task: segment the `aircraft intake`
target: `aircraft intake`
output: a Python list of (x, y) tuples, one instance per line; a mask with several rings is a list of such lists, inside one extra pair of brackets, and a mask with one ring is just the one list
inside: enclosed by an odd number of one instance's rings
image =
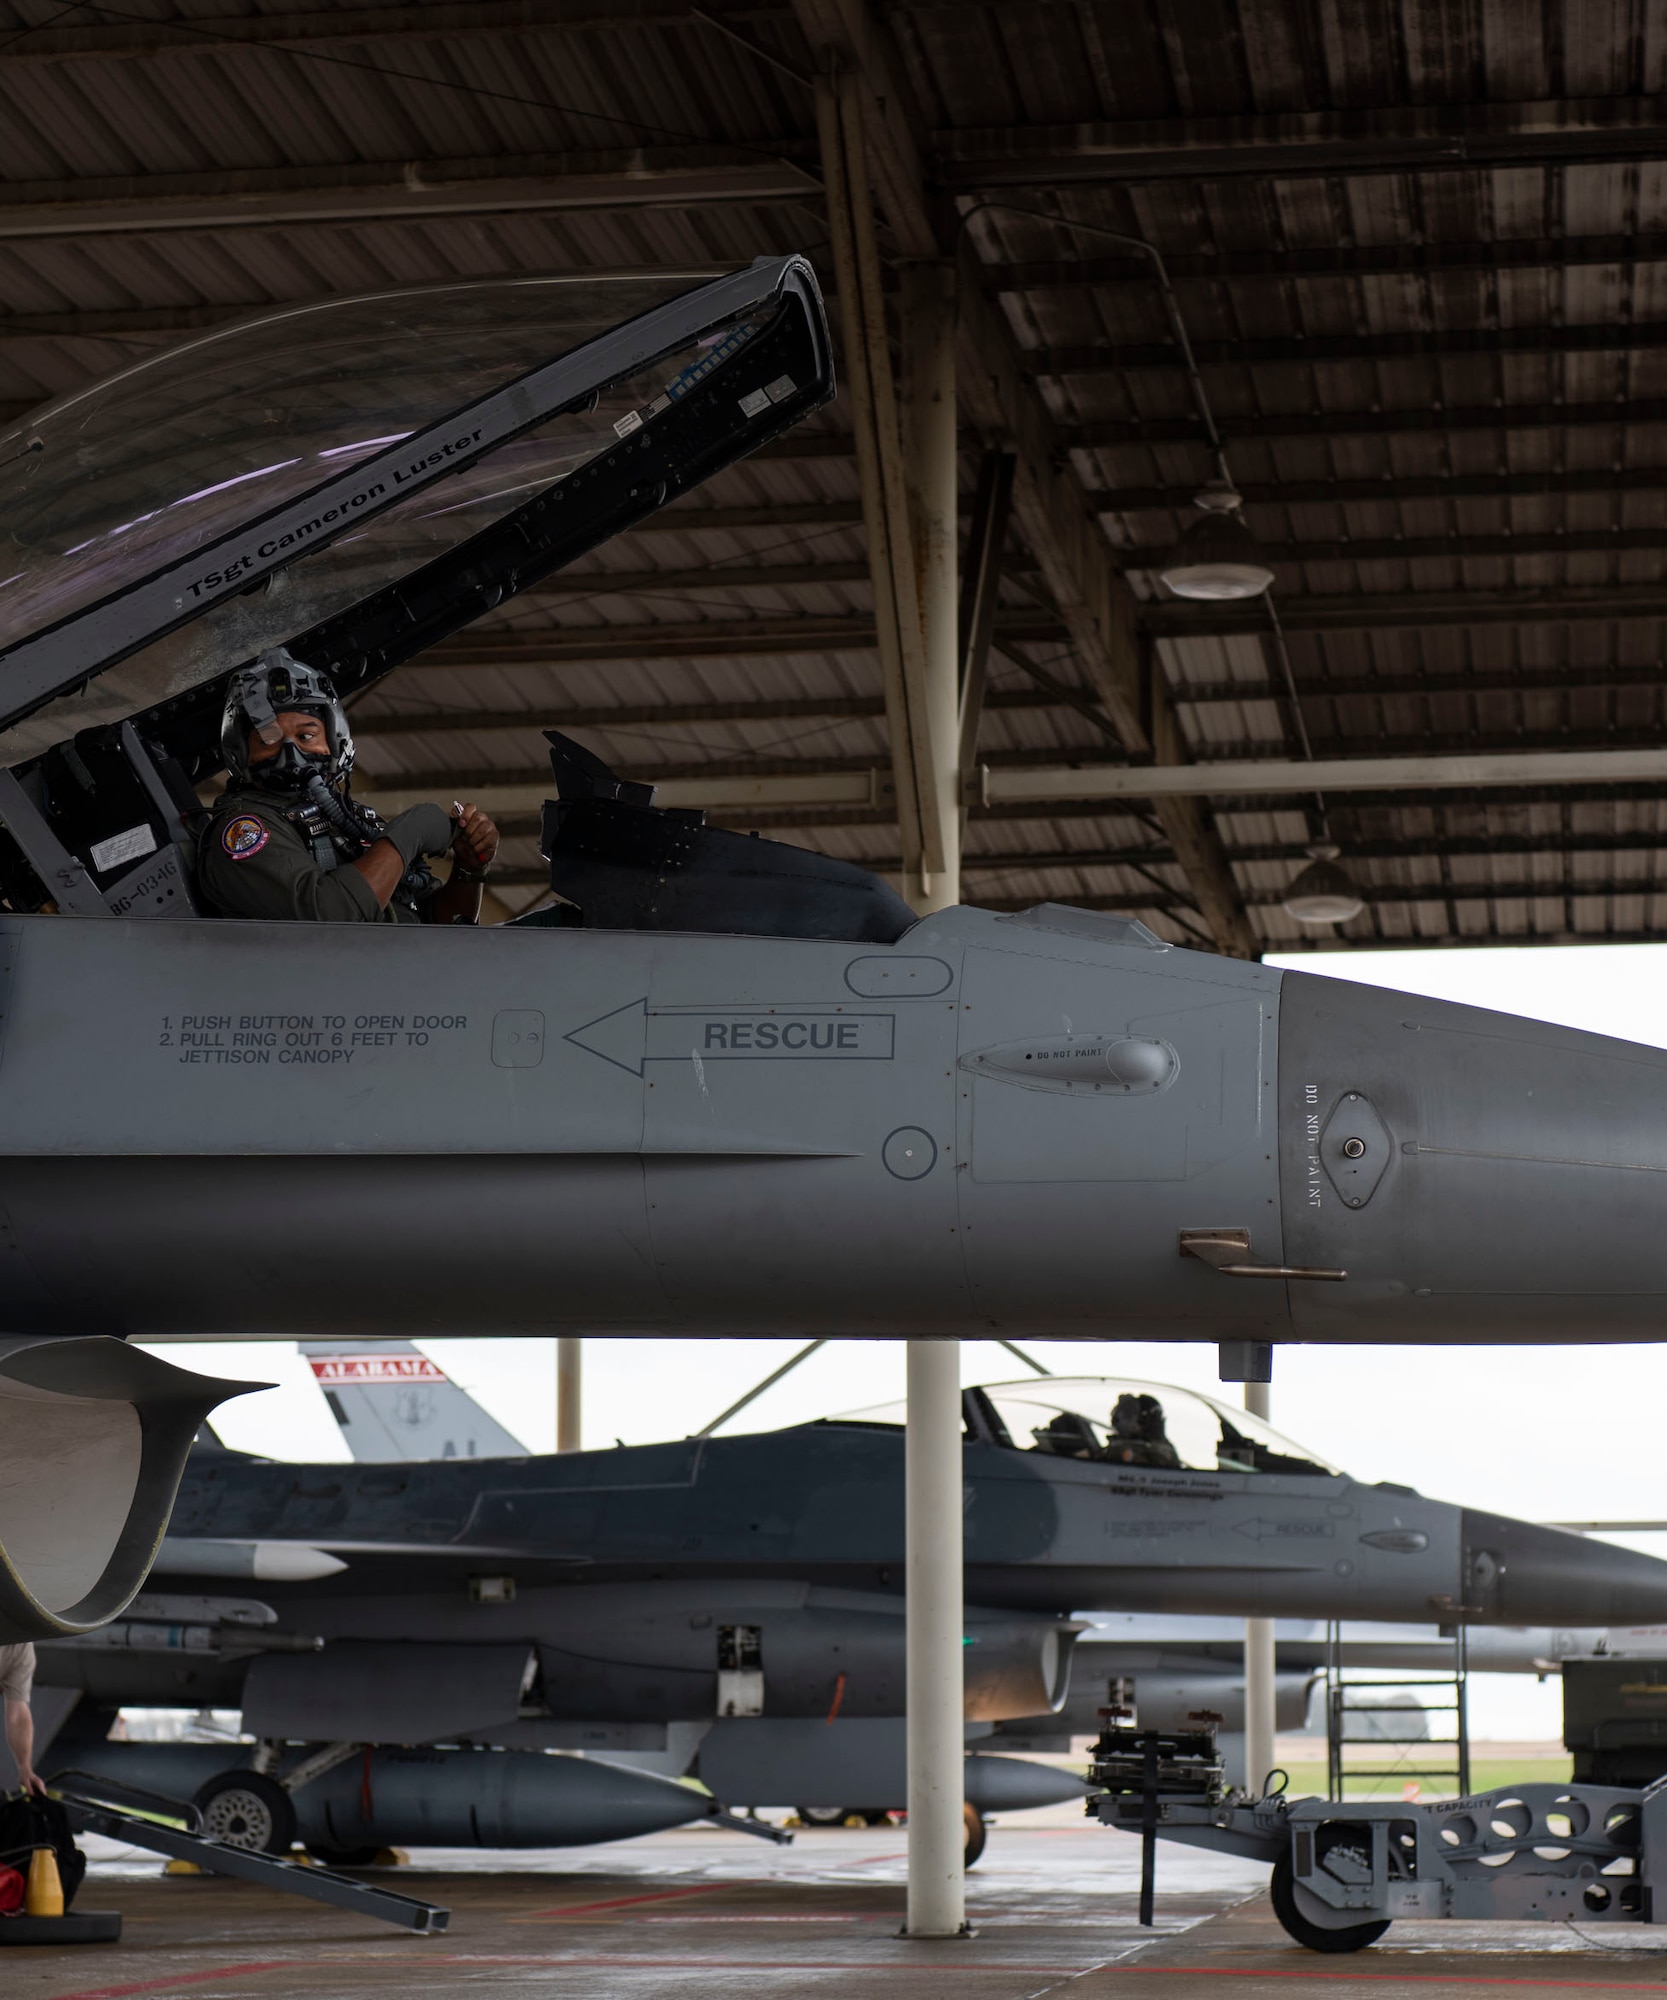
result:
[[(0, 1343), (0, 1602), (0, 1642), (74, 1636), (119, 1615), (141, 1589), (163, 1535), (193, 1439), (204, 1417), (223, 1401), (263, 1385), (219, 1380), (191, 1373), (113, 1338), (97, 1336)], [(64, 1505), (66, 1488), (74, 1493), (74, 1507)]]

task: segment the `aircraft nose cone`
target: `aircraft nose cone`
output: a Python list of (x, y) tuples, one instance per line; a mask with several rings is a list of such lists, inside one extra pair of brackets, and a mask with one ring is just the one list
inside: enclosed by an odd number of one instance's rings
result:
[(1476, 1605), (1491, 1621), (1509, 1625), (1631, 1625), (1667, 1621), (1667, 1562), (1571, 1532), (1465, 1508), (1461, 1517), (1465, 1560), (1465, 1603)]
[(1655, 1340), (1667, 1305), (1667, 1053), (1574, 1030), (1310, 975), (1284, 974), (1280, 1002), (1280, 1071), (1301, 1078), (1301, 1102), (1288, 1096), (1281, 1115), (1282, 1263), (1348, 1273), (1345, 1281), (1293, 1285), (1291, 1307), (1297, 1340), (1476, 1342)]

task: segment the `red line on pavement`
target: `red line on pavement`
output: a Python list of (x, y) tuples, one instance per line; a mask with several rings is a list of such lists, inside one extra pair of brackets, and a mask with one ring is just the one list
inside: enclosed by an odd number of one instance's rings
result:
[[(1453, 1973), (1363, 1972), (1285, 1968), (1272, 1969), (1191, 1965), (1145, 1965), (1125, 1962), (1126, 1972), (1205, 1977), (1253, 1978), (1270, 1980), (1313, 1979), (1405, 1985), (1426, 1983), (1460, 1986), (1596, 1991), (1635, 1991), (1642, 1984), (1638, 1981), (1529, 1978)], [(1662, 1962), (1652, 1954), (1652, 1971)]]
[(300, 1961), (285, 1960), (238, 1963), (197, 1972), (176, 1974), (168, 1978), (94, 1989), (82, 1989), (73, 1993), (55, 1996), (55, 2000), (120, 2000), (125, 1996), (164, 1991), (178, 1986), (202, 1983), (223, 1978), (252, 1975), (293, 1966)]
[[(530, 1954), (526, 1955), (484, 1954), (439, 1957), (423, 1953), (423, 1965), (442, 1963), (520, 1964), (559, 1967), (669, 1969), (732, 1976), (758, 1971), (821, 1970), (840, 1972), (906, 1970), (911, 1979), (923, 1973), (939, 1973), (965, 1980), (969, 1969), (964, 1960), (941, 1964), (921, 1964), (911, 1956), (878, 1968), (872, 1960), (784, 1961), (695, 1959), (688, 1956), (669, 1958), (629, 1955)], [(1102, 1969), (1115, 1961), (1097, 1960), (1078, 1965), (1016, 1964), (1005, 1961), (975, 1970), (1061, 1975), (1074, 1975)], [(320, 1961), (317, 1969), (323, 1971), (342, 1960)], [(68, 2000), (82, 2000), (82, 1996), (70, 1996)]]
[(556, 1906), (521, 1917), (506, 1919), (510, 1922), (527, 1922), (616, 1909), (671, 1899), (692, 1897), (751, 1885), (724, 1881), (567, 1906)]

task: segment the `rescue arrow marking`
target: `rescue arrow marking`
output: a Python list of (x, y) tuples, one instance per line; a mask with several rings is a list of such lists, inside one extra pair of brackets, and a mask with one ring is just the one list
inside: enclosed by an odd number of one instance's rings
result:
[(704, 1063), (739, 1060), (892, 1060), (895, 1042), (895, 1016), (890, 1013), (856, 1013), (843, 1008), (746, 1009), (714, 1007), (651, 1009), (645, 996), (568, 1031), (562, 1039), (640, 1078), (648, 1061), (687, 1061), (692, 1053)]
[(1260, 1540), (1272, 1537), (1284, 1537), (1306, 1539), (1328, 1539), (1333, 1537), (1335, 1527), (1332, 1523), (1297, 1519), (1282, 1521), (1255, 1517), (1246, 1521), (1235, 1523), (1233, 1531), (1248, 1538)]

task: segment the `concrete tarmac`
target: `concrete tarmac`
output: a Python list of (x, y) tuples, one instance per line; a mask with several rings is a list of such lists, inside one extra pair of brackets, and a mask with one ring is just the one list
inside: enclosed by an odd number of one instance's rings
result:
[(781, 2000), (867, 2000), (880, 1983), (903, 2000), (1199, 2000), (1291, 1990), (1308, 2000), (1369, 2000), (1374, 1992), (1423, 2000), (1500, 2000), (1529, 1991), (1604, 1994), (1667, 1983), (1667, 1933), (1629, 1925), (1586, 1932), (1527, 1925), (1398, 1925), (1371, 1951), (1333, 1959), (1305, 1952), (1286, 1939), (1267, 1907), (1264, 1869), (1223, 1857), (1160, 1846), (1155, 1930), (1137, 1926), (1138, 1843), (1057, 1808), (994, 1825), (985, 1858), (968, 1878), (974, 1939), (933, 1944), (900, 1940), (905, 1841), (895, 1829), (806, 1831), (786, 1850), (718, 1831), (685, 1829), (617, 1846), (521, 1856), (419, 1850), (408, 1867), (366, 1875), (452, 1908), (451, 1931), (428, 1939), (228, 1880), (162, 1878), (155, 1858), (98, 1841), (80, 1907), (121, 1909), (125, 1936), (113, 1947), (11, 1948), (0, 1954), (0, 1993), (13, 2000), (369, 2000), (522, 1994), (551, 2000), (708, 2000), (715, 1991)]

